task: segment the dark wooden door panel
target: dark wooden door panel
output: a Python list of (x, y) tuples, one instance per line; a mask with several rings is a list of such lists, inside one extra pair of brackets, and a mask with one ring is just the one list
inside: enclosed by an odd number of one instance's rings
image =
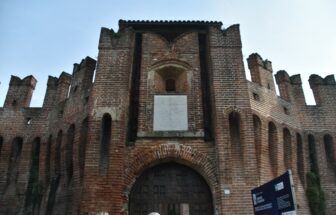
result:
[(147, 215), (151, 212), (158, 212), (162, 215), (213, 215), (212, 202), (212, 198), (210, 190), (203, 178), (196, 172), (190, 168), (185, 166), (173, 163), (169, 163), (156, 166), (147, 170), (138, 178), (131, 191), (129, 201), (129, 205), (130, 215)]

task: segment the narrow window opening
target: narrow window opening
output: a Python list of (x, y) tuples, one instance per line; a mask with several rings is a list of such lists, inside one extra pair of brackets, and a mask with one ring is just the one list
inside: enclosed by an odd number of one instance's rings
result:
[(9, 186), (9, 184), (14, 183), (16, 184), (18, 175), (20, 161), (21, 159), (21, 154), (22, 150), (23, 140), (21, 137), (16, 137), (13, 141), (12, 143), (11, 150), (10, 158), (8, 167), (7, 176), (7, 186)]
[(272, 169), (273, 176), (276, 176), (278, 171), (277, 162), (277, 146), (278, 142), (277, 135), (277, 131), (276, 127), (274, 123), (270, 122), (268, 128), (268, 140), (269, 154), (269, 158), (271, 166), (271, 171)]
[(234, 168), (238, 170), (237, 174), (243, 174), (243, 149), (241, 137), (241, 122), (239, 113), (235, 112), (231, 112), (229, 116), (230, 137), (231, 141), (231, 146), (232, 160), (234, 165), (238, 165)]
[(303, 149), (302, 138), (300, 134), (298, 134), (296, 135), (297, 147), (297, 167), (300, 180), (303, 185), (305, 184), (305, 179), (304, 160)]
[(254, 134), (255, 149), (257, 157), (257, 163), (258, 171), (260, 171), (261, 167), (261, 121), (258, 116), (254, 115), (253, 116)]
[(54, 165), (55, 175), (56, 177), (61, 175), (61, 149), (63, 134), (61, 129), (58, 133), (56, 141), (55, 152), (55, 167)]
[(82, 182), (84, 175), (85, 159), (86, 147), (88, 139), (88, 117), (83, 120), (80, 133), (80, 139), (78, 152), (79, 162), (79, 168), (80, 178)]
[(308, 135), (308, 143), (309, 153), (310, 167), (311, 171), (317, 175), (318, 177), (319, 173), (318, 165), (317, 161), (317, 157), (315, 145), (315, 139), (313, 135)]
[(50, 181), (50, 189), (48, 197), (48, 199), (46, 207), (46, 214), (52, 214), (55, 202), (56, 196), (56, 192), (59, 186), (61, 177), (60, 171), (61, 161), (61, 149), (63, 134), (62, 130), (60, 130), (57, 135), (56, 140), (55, 150), (54, 167), (54, 174)]
[(239, 147), (241, 143), (240, 138), (240, 118), (238, 113), (234, 112), (229, 115), (230, 134), (230, 135), (232, 143), (238, 145)]
[(176, 92), (176, 81), (173, 79), (166, 79), (165, 84), (166, 92)]
[(284, 128), (283, 131), (283, 141), (284, 145), (283, 150), (284, 150), (283, 152), (285, 168), (287, 169), (291, 169), (292, 159), (291, 160), (292, 155), (291, 144), (291, 136), (290, 131), (286, 128)]
[(327, 161), (328, 165), (329, 168), (333, 169), (336, 174), (336, 161), (335, 150), (332, 136), (331, 136), (327, 134), (327, 135), (324, 136), (324, 144), (326, 156)]
[(32, 121), (33, 120), (29, 117), (27, 118), (26, 119), (26, 125), (31, 125)]
[(27, 192), (26, 193), (25, 208), (25, 212), (29, 214), (38, 214), (39, 206), (41, 202), (42, 198), (42, 196), (39, 192), (39, 165), (40, 145), (40, 138), (38, 137), (33, 141), (32, 148), (31, 160), (28, 184)]
[(283, 107), (284, 112), (286, 115), (290, 115), (289, 109), (287, 107)]
[(268, 82), (267, 87), (269, 89), (271, 89), (270, 84)]
[(51, 134), (48, 138), (47, 144), (46, 147), (45, 165), (45, 181), (48, 186), (50, 182), (50, 164), (51, 150), (52, 140), (52, 136)]
[(12, 105), (14, 107), (16, 107), (17, 103), (17, 101), (15, 100), (13, 100)]
[(109, 159), (109, 152), (111, 135), (112, 123), (112, 119), (110, 115), (105, 113), (102, 119), (101, 135), (100, 152), (100, 165), (99, 171), (100, 169), (100, 175), (106, 175), (108, 171)]
[(260, 101), (260, 97), (257, 93), (253, 93), (253, 99), (257, 101)]
[(66, 153), (66, 166), (67, 180), (68, 184), (69, 184), (72, 178), (73, 174), (73, 148), (75, 133), (75, 126), (73, 123), (68, 130), (67, 136)]
[(51, 177), (50, 185), (50, 189), (48, 197), (48, 199), (46, 207), (46, 214), (52, 214), (55, 201), (56, 197), (56, 192), (59, 186), (61, 177), (60, 169), (61, 163), (61, 149), (63, 134), (62, 130), (60, 130), (57, 135), (56, 140), (55, 150), (54, 167), (54, 173), (53, 177)]

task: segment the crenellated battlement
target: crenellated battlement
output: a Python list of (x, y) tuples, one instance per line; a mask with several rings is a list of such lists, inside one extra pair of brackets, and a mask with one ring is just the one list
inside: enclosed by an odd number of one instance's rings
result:
[(277, 85), (278, 84), (280, 95), (283, 98), (288, 101), (290, 101), (292, 100), (290, 91), (289, 87), (290, 83), (290, 78), (287, 72), (283, 70), (281, 70), (277, 72), (275, 76), (276, 80)]
[(43, 105), (42, 107), (45, 109), (49, 109), (53, 107), (60, 102), (66, 99), (67, 97), (70, 84), (72, 76), (66, 72), (62, 72), (59, 77), (60, 78), (49, 76), (48, 78), (47, 87)]
[(32, 95), (36, 85), (37, 81), (32, 75), (31, 75), (21, 79), (16, 76), (11, 76), (11, 81), (10, 79), (9, 87), (5, 101), (4, 106), (6, 108), (12, 108), (17, 109), (15, 108), (29, 107), (29, 105), (31, 101)]
[(71, 82), (71, 78), (72, 76), (68, 73), (63, 71), (60, 75), (58, 79), (58, 85), (65, 84), (70, 84)]
[(315, 86), (316, 85), (336, 85), (335, 79), (334, 75), (329, 75), (324, 78), (321, 77), (321, 76), (314, 74), (312, 74), (309, 79), (309, 83), (311, 87)]
[[(49, 76), (48, 78), (46, 91), (42, 107), (45, 109), (49, 109), (68, 98), (69, 94), (69, 90), (72, 91), (78, 91), (76, 90), (86, 91), (82, 93), (87, 93), (87, 91), (92, 84), (93, 77), (96, 66), (96, 61), (88, 56), (79, 63), (74, 63), (73, 74), (71, 75), (65, 72), (62, 72), (59, 77), (55, 77)], [(16, 76), (11, 76), (9, 87), (3, 108), (19, 109), (24, 107), (28, 108), (36, 85), (38, 81), (31, 75), (22, 79)]]
[(48, 80), (46, 93), (43, 105), (43, 108), (49, 109), (68, 98), (74, 95), (74, 93), (78, 91), (85, 95), (91, 86), (94, 73), (96, 66), (96, 60), (89, 57), (84, 58), (79, 64), (75, 63), (73, 69), (72, 75), (65, 72), (62, 72), (59, 77), (60, 78), (49, 76)]
[(253, 53), (248, 57), (247, 61), (248, 61), (249, 68), (257, 67), (261, 67), (272, 73), (273, 72), (272, 65), (271, 61), (267, 60), (268, 59), (263, 60), (263, 58), (257, 53)]
[[(47, 88), (44, 100), (43, 107), (50, 109), (70, 96), (77, 90), (86, 91), (92, 84), (93, 75), (96, 68), (96, 61), (88, 56), (79, 63), (74, 63), (72, 75), (63, 71), (59, 77), (48, 76)], [(6, 108), (12, 108), (29, 107), (30, 101), (37, 82), (37, 80), (31, 75), (22, 79), (16, 76), (11, 76), (9, 87), (4, 106)], [(298, 105), (305, 105), (306, 103), (302, 86), (302, 82), (300, 74), (296, 74), (291, 76), (284, 70), (279, 70), (274, 76), (280, 92), (280, 97), (290, 102), (295, 98), (294, 102)], [(248, 57), (247, 61), (251, 74), (252, 82), (256, 83), (262, 87), (263, 87), (275, 92), (272, 64), (270, 60), (265, 60), (257, 53), (253, 53)], [(316, 74), (312, 74), (309, 79), (309, 83), (314, 95), (317, 105), (329, 104), (331, 101), (330, 96), (332, 96), (336, 83), (334, 75), (329, 75), (324, 78)], [(108, 36), (112, 40), (121, 38), (114, 31), (106, 28), (102, 28), (101, 38)]]
[(85, 69), (94, 70), (96, 66), (96, 60), (93, 59), (88, 56), (79, 63), (81, 64), (76, 63), (74, 64), (73, 73), (74, 74), (80, 72), (80, 70)]
[[(102, 27), (98, 47), (98, 60), (87, 57), (74, 64), (72, 72), (61, 72), (57, 78), (49, 75), (43, 106), (38, 108), (28, 107), (37, 82), (33, 75), (22, 78), (11, 76), (4, 108), (0, 108), (0, 214), (36, 213), (51, 214), (95, 214), (105, 212), (111, 214), (127, 213), (133, 215), (139, 212), (147, 214), (158, 209), (160, 214), (166, 214), (172, 205), (178, 211), (190, 210), (190, 214), (253, 214), (252, 202), (248, 197), (251, 189), (291, 169), (297, 198), (298, 214), (309, 214), (309, 207), (305, 195), (308, 184), (306, 174), (312, 170), (311, 163), (317, 161), (329, 211), (334, 212), (336, 207), (331, 195), (336, 192), (334, 168), (335, 160), (334, 145), (336, 126), (336, 84), (334, 74), (323, 77), (311, 74), (309, 82), (316, 100), (316, 106), (306, 105), (300, 74), (292, 75), (282, 69), (273, 76), (272, 62), (253, 52), (246, 60), (253, 81), (246, 81), (239, 25), (233, 25), (224, 29), (221, 22), (185, 21), (128, 21), (120, 20), (118, 32)], [(156, 165), (172, 168), (168, 171), (153, 171)], [(311, 158), (312, 147), (316, 147), (316, 159)], [(185, 167), (196, 173), (182, 174)], [(191, 182), (198, 186), (184, 186), (183, 181)], [(202, 179), (202, 183), (193, 183), (196, 176)], [(146, 192), (139, 191), (138, 186), (146, 186)], [(182, 195), (176, 195), (175, 189), (183, 191)], [(204, 198), (204, 190), (209, 190), (208, 196)], [(171, 204), (163, 205), (155, 199)], [(280, 97), (275, 93), (279, 87)]]
[(31, 75), (26, 77), (22, 79), (18, 78), (20, 77), (15, 76), (11, 76), (11, 79), (9, 85), (12, 86), (29, 86), (33, 88), (34, 90), (37, 82), (37, 80)]
[(275, 93), (275, 88), (273, 76), (273, 72), (272, 65), (271, 61), (267, 60), (263, 60), (261, 56), (256, 53), (252, 53), (247, 60), (249, 70), (250, 68), (252, 82), (256, 83), (263, 87), (267, 88)]
[(128, 47), (132, 46), (133, 42), (131, 36), (132, 35), (128, 33), (131, 31), (135, 32), (134, 31), (134, 29), (129, 27), (120, 27), (118, 31), (116, 32), (112, 29), (104, 28), (104, 26), (101, 30), (98, 48), (101, 50), (104, 49), (110, 49), (118, 47)]
[[(280, 93), (280, 97), (285, 100), (293, 103), (293, 105), (302, 106), (306, 106), (306, 103), (304, 93), (302, 86), (302, 82), (300, 74), (290, 76), (285, 70), (280, 70), (274, 75)], [(261, 56), (256, 53), (254, 53), (249, 56), (247, 60), (249, 69), (251, 74), (252, 82), (256, 83), (262, 87), (270, 89), (275, 91), (275, 89), (272, 72), (273, 72), (271, 62), (268, 60), (263, 60)], [(318, 75), (314, 74), (309, 77), (309, 83), (314, 95), (317, 106), (325, 105), (329, 106), (333, 104), (336, 87), (334, 75), (329, 75), (323, 78)]]
[(93, 59), (89, 57), (86, 57), (86, 58), (82, 60), (80, 64), (74, 64), (71, 82), (70, 92), (69, 96), (72, 96), (75, 92), (80, 91), (84, 93), (88, 90), (92, 83), (92, 81), (94, 73), (96, 66), (96, 60)]
[(298, 74), (290, 76), (290, 81), (292, 85), (301, 85), (302, 83), (301, 77), (300, 74)]
[(335, 98), (336, 100), (335, 90), (336, 92), (336, 85), (334, 75), (329, 75), (324, 78), (323, 78), (318, 75), (314, 74), (312, 75), (311, 75), (309, 79), (309, 83), (314, 95), (315, 100), (317, 105), (335, 105), (336, 103)]
[(290, 77), (286, 71), (284, 70), (279, 70), (275, 75), (277, 85), (278, 84), (280, 84), (285, 82), (289, 83), (291, 82)]

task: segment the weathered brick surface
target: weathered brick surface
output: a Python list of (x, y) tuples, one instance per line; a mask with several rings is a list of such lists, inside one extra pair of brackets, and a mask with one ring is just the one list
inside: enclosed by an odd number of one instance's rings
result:
[[(275, 75), (281, 96), (276, 96), (271, 61), (265, 61), (257, 54), (249, 55), (248, 64), (252, 78), (251, 82), (245, 79), (239, 27), (235, 25), (223, 30), (220, 23), (181, 23), (177, 22), (167, 23), (126, 22), (122, 21), (118, 33), (102, 27), (99, 43), (99, 53), (97, 62), (87, 56), (80, 64), (75, 64), (72, 75), (63, 72), (59, 78), (49, 77), (47, 90), (42, 108), (30, 108), (29, 104), (36, 81), (31, 75), (22, 80), (13, 76), (4, 107), (0, 109), (0, 214), (26, 214), (27, 188), (34, 185), (29, 184), (30, 170), (32, 163), (32, 144), (36, 137), (41, 138), (37, 187), (40, 198), (36, 201), (35, 214), (95, 214), (104, 210), (112, 214), (128, 214), (129, 195), (136, 180), (146, 169), (163, 163), (172, 162), (182, 164), (197, 171), (206, 181), (212, 193), (214, 210), (218, 214), (252, 214), (251, 189), (281, 174), (288, 168), (292, 169), (299, 214), (310, 214), (305, 192), (306, 187), (305, 174), (310, 170), (309, 160), (308, 135), (314, 136), (322, 187), (326, 198), (327, 214), (332, 214), (336, 209), (336, 204), (333, 197), (336, 191), (336, 148), (335, 144), (336, 132), (335, 104), (336, 84), (333, 76), (321, 77), (314, 75), (309, 80), (317, 102), (317, 106), (306, 106), (299, 75), (290, 76), (284, 71), (280, 71)], [(187, 95), (188, 131), (157, 132), (153, 130), (154, 95), (172, 95), (165, 91), (165, 78), (176, 78), (176, 95)], [(108, 142), (108, 151), (101, 152), (103, 139), (102, 117), (107, 114), (111, 117), (111, 136)], [(23, 139), (22, 149), (15, 164), (12, 157), (13, 141), (17, 136)], [(107, 163), (104, 167), (107, 171), (101, 171), (101, 155)], [(136, 129), (135, 140), (129, 138), (128, 132)], [(17, 173), (17, 180), (12, 180), (13, 171)], [(213, 134), (205, 138), (210, 127)], [(225, 194), (223, 189), (230, 190), (230, 194)], [(74, 130), (73, 137), (68, 133)], [(129, 118), (138, 119), (136, 123)], [(140, 105), (134, 109), (134, 104)]]

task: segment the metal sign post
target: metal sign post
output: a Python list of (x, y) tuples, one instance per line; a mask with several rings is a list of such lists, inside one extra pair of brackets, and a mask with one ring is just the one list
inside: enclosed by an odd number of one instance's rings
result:
[(258, 187), (251, 190), (253, 206), (255, 215), (296, 215), (296, 204), (293, 181), (292, 176), (291, 170), (288, 170), (287, 172), (280, 176)]

